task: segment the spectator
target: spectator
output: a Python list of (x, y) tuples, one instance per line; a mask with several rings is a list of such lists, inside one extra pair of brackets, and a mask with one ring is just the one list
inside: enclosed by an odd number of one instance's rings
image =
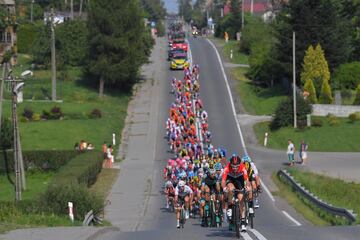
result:
[(94, 148), (93, 144), (92, 143), (88, 143), (87, 148), (87, 150), (93, 150)]
[(108, 163), (108, 167), (111, 168), (112, 168), (112, 164), (114, 161), (113, 150), (112, 145), (109, 145), (107, 149), (107, 158), (109, 162)]
[(299, 148), (299, 156), (301, 160), (301, 164), (303, 165), (306, 164), (307, 158), (307, 153), (308, 145), (303, 141), (305, 140), (302, 140)]
[(102, 146), (102, 151), (104, 155), (104, 159), (107, 159), (107, 145), (105, 141)]
[(291, 139), (288, 139), (287, 155), (288, 156), (289, 164), (290, 166), (294, 166), (294, 160), (295, 162), (294, 156), (295, 152), (295, 148), (294, 144), (293, 144)]

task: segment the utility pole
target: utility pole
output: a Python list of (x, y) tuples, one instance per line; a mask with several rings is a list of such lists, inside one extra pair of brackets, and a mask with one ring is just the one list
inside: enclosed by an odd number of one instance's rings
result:
[(241, 30), (245, 29), (244, 28), (244, 1), (246, 0), (242, 0), (242, 4), (241, 8), (242, 12), (242, 22), (241, 25), (242, 23)]
[(71, 14), (70, 17), (72, 21), (74, 18), (74, 13), (73, 4), (73, 0), (71, 0), (70, 6), (71, 4), (70, 8), (71, 6)]
[(296, 98), (296, 59), (295, 42), (296, 38), (295, 31), (293, 31), (293, 99), (294, 117), (294, 128), (297, 128), (297, 119)]
[(79, 15), (80, 19), (82, 15), (83, 1), (84, 0), (80, 0), (80, 4)]
[(253, 15), (254, 7), (254, 0), (251, 0), (251, 8), (250, 13), (251, 11), (251, 17)]
[(0, 91), (0, 137), (1, 135), (2, 123), (1, 119), (2, 121), (2, 109), (3, 95), (4, 83), (6, 74), (6, 70), (7, 64), (5, 61), (3, 64), (3, 70), (1, 82)]
[(52, 101), (56, 101), (56, 55), (55, 42), (55, 38), (54, 19), (54, 10), (52, 7), (51, 12), (51, 70), (52, 88)]
[(31, 3), (31, 23), (33, 23), (33, 5), (35, 1), (36, 0), (32, 0)]

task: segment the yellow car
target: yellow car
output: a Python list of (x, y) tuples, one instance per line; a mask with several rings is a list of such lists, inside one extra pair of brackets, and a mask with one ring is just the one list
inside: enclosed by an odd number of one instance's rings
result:
[(175, 54), (171, 59), (170, 65), (170, 69), (174, 70), (188, 68), (190, 64), (187, 58), (187, 54), (186, 53), (182, 53), (180, 54)]

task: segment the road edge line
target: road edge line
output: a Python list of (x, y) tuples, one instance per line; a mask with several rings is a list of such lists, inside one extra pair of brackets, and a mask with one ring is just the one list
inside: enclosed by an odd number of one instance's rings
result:
[(282, 210), (283, 214), (297, 226), (301, 226), (302, 224), (299, 222), (288, 213), (286, 211)]

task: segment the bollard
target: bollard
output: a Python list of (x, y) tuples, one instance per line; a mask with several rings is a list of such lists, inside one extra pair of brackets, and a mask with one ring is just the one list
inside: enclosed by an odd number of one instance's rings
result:
[(231, 48), (230, 55), (230, 59), (233, 59), (233, 50)]
[(112, 144), (114, 147), (116, 143), (115, 134), (114, 132), (112, 135)]
[(72, 202), (68, 202), (69, 214), (69, 216), (72, 222), (74, 222), (73, 206), (73, 203)]
[(266, 148), (268, 139), (268, 134), (266, 131), (264, 141), (264, 145)]

